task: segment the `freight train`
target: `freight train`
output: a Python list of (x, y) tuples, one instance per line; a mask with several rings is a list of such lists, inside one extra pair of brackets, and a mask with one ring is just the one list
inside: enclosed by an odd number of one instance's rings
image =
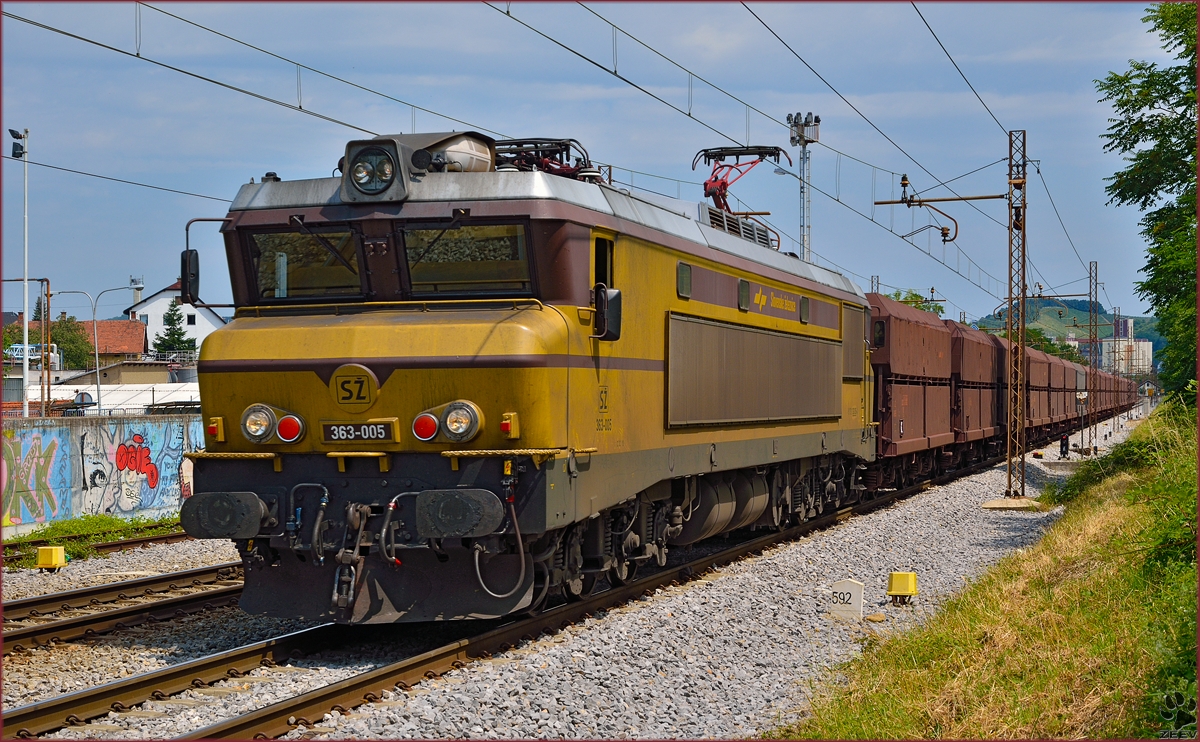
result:
[[(495, 140), (475, 132), (385, 136), (348, 142), (333, 177), (290, 181), (271, 173), (242, 187), (221, 225), (237, 314), (204, 341), (198, 366), (206, 448), (192, 454), (195, 493), (182, 504), (181, 521), (192, 537), (234, 540), (245, 568), (243, 611), (359, 624), (485, 618), (539, 610), (553, 594), (577, 601), (601, 579), (622, 585), (646, 562), (665, 563), (668, 550), (739, 528), (781, 528), (918, 479), (984, 459), (1002, 445), (1006, 342), (860, 289), (846, 277), (779, 250), (778, 238), (752, 215), (730, 213), (724, 199), (730, 177), (783, 152), (769, 147), (702, 151), (714, 171), (705, 188), (716, 206), (613, 188), (575, 140)], [(1075, 402), (1083, 368), (1029, 352), (1028, 438), (1040, 440), (1078, 425)], [(1087, 400), (1097, 415), (1130, 406), (1132, 387), (1102, 374), (1102, 393)], [(194, 303), (199, 281), (197, 253), (183, 252), (182, 299)]]

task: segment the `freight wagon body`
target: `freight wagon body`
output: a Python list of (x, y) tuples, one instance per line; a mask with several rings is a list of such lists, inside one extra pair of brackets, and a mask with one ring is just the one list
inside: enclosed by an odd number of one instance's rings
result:
[(997, 357), (996, 348), (987, 334), (967, 325), (947, 320), (945, 324), (951, 331), (952, 386), (953, 390), (952, 419), (956, 443), (965, 443), (978, 441), (995, 436), (998, 430), (996, 417), (997, 369)]

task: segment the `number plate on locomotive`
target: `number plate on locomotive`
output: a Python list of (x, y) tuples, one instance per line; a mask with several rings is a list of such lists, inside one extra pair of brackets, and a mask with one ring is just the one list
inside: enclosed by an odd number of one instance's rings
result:
[(398, 441), (398, 419), (394, 418), (370, 420), (366, 422), (323, 422), (321, 426), (323, 440), (327, 443), (363, 443), (378, 442), (393, 443)]

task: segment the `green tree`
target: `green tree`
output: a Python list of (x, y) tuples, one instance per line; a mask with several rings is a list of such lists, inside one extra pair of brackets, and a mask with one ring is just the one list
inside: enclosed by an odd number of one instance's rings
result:
[[(90, 368), (94, 361), (94, 355), (92, 339), (86, 328), (71, 315), (64, 320), (50, 322), (51, 343), (57, 346), (63, 357), (65, 368), (79, 370)], [(22, 336), (22, 326), (17, 322), (4, 327), (3, 334), (3, 345), (5, 349), (14, 344), (20, 344)], [(40, 342), (40, 333), (35, 334), (33, 326), (31, 324), (31, 345)]]
[(83, 324), (76, 320), (75, 316), (69, 316), (64, 320), (51, 322), (50, 329), (52, 342), (57, 345), (59, 350), (63, 355), (64, 364), (67, 369), (86, 369), (94, 365), (94, 352), (92, 338)]
[(1196, 139), (1197, 8), (1195, 3), (1163, 3), (1150, 6), (1144, 19), (1160, 37), (1164, 49), (1173, 53), (1182, 64), (1160, 68), (1154, 63), (1131, 60), (1129, 70), (1096, 81), (1097, 88), (1117, 114), (1103, 138), (1105, 151), (1120, 153), (1129, 165), (1106, 180), (1110, 203), (1135, 206), (1145, 213), (1140, 223), (1147, 246), (1147, 259), (1142, 271), (1147, 279), (1136, 283), (1137, 292), (1150, 303), (1158, 320), (1157, 330), (1168, 341), (1159, 356), (1163, 364), (1162, 381), (1167, 390), (1183, 389), (1196, 378), (1196, 174), (1197, 170)]
[(155, 336), (154, 345), (155, 351), (160, 353), (176, 351), (195, 350), (195, 339), (187, 336), (183, 326), (184, 318), (178, 304), (173, 302), (163, 317), (164, 332)]
[(934, 313), (940, 315), (944, 313), (944, 306), (940, 304), (912, 289), (907, 289), (902, 291), (898, 290), (886, 295), (890, 298), (913, 307), (920, 310)]

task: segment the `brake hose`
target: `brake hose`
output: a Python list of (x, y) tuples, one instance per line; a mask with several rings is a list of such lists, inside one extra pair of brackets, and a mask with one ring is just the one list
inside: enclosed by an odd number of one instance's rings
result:
[(312, 533), (312, 546), (315, 564), (318, 566), (323, 566), (324, 558), (324, 552), (322, 540), (323, 535), (322, 528), (325, 511), (329, 501), (328, 491), (325, 490), (320, 501), (320, 506), (314, 522)]
[(512, 515), (514, 529), (518, 546), (518, 553), (520, 557), (520, 568), (518, 581), (511, 590), (503, 594), (498, 594), (491, 591), (485, 583), (481, 573), (480, 562), (480, 554), (485, 548), (477, 542), (474, 547), (474, 563), (475, 573), (480, 586), (486, 594), (496, 599), (506, 599), (511, 597), (522, 587), (526, 574), (525, 555), (515, 511), (515, 505), (510, 501), (510, 511)]

